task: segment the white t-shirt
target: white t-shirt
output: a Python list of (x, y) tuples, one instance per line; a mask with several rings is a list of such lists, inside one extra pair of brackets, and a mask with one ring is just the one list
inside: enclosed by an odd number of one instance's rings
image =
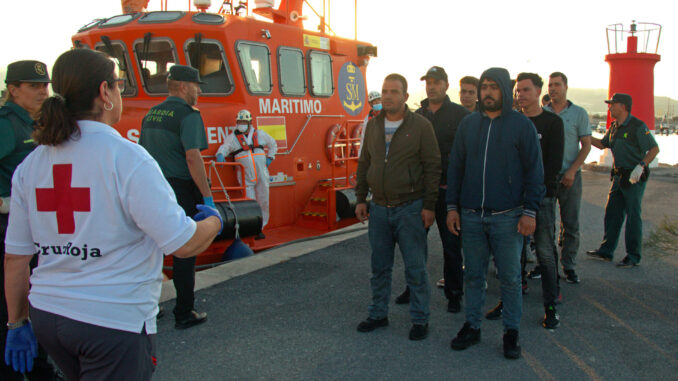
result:
[(6, 251), (11, 254), (30, 255), (39, 252), (39, 266), (32, 272), (29, 299), (34, 307), (79, 321), (103, 327), (138, 333), (145, 327), (148, 334), (156, 333), (157, 305), (161, 290), (163, 253), (172, 253), (185, 244), (195, 232), (197, 226), (178, 205), (173, 191), (164, 178), (158, 165), (143, 148), (124, 139), (110, 126), (95, 121), (78, 121), (81, 135), (56, 147), (40, 145), (17, 168), (13, 177), (9, 224), (6, 239)]

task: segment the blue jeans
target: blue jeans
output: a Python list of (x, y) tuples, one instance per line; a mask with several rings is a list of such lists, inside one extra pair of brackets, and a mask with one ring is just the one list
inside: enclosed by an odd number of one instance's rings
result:
[(493, 253), (501, 285), (501, 299), (503, 303), (503, 322), (505, 329), (519, 329), (522, 310), (521, 267), (520, 261), (524, 238), (517, 230), (518, 222), (522, 214), (522, 208), (517, 208), (507, 212), (494, 214), (487, 212), (463, 209), (461, 215), (461, 221), (463, 228), (462, 240), (465, 268), (465, 302), (466, 320), (475, 330), (480, 328), (482, 316), (482, 311), (485, 301), (485, 284), (490, 254)]
[(562, 174), (558, 176), (558, 187), (556, 196), (560, 207), (561, 222), (560, 227), (560, 241), (562, 242), (561, 259), (561, 264), (564, 270), (574, 270), (576, 263), (576, 258), (580, 243), (579, 218), (582, 195), (582, 184), (581, 171), (577, 171), (572, 187), (564, 188), (560, 182), (562, 178)]
[(424, 201), (420, 199), (397, 207), (384, 207), (371, 202), (370, 209), (368, 234), (372, 251), (371, 259), (372, 275), (371, 279), (372, 297), (372, 303), (369, 307), (369, 317), (373, 319), (381, 319), (387, 316), (391, 290), (392, 270), (396, 243), (399, 245), (403, 260), (405, 269), (406, 282), (410, 290), (410, 314), (412, 322), (416, 324), (427, 324), (430, 314), (429, 310), (430, 288), (426, 266), (427, 256), (427, 235), (422, 220), (421, 213)]
[(534, 234), (536, 254), (542, 277), (542, 287), (544, 306), (554, 305), (558, 294), (558, 281), (557, 277), (558, 273), (557, 266), (558, 258), (558, 254), (555, 242), (555, 213), (556, 201), (554, 197), (544, 197), (541, 201), (536, 220), (536, 229)]

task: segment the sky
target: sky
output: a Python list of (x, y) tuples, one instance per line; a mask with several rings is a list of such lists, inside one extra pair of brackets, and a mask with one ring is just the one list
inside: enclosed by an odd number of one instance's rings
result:
[[(513, 76), (522, 71), (536, 72), (543, 77), (554, 71), (564, 72), (568, 76), (570, 87), (608, 89), (609, 67), (603, 58), (607, 51), (606, 26), (621, 22), (627, 30), (632, 20), (663, 24), (658, 52), (662, 60), (655, 66), (655, 95), (678, 99), (678, 78), (675, 74), (678, 62), (678, 25), (675, 21), (675, 11), (667, 0), (618, 1), (612, 2), (575, 0), (554, 2), (526, 0), (511, 2), (500, 0), (471, 1), (449, 0), (358, 0), (358, 39), (378, 45), (378, 57), (372, 59), (368, 67), (367, 82), (369, 90), (379, 90), (383, 79), (388, 73), (397, 72), (408, 78), (411, 94), (423, 92), (423, 83), (419, 79), (431, 65), (443, 66), (449, 74), (451, 89), (458, 88), (458, 78), (467, 75), (480, 76), (483, 70), (495, 66), (506, 67)], [(4, 71), (10, 62), (23, 59), (38, 59), (51, 66), (59, 54), (71, 47), (70, 37), (82, 26), (94, 19), (109, 17), (121, 13), (120, 2), (115, 0), (38, 0), (28, 1), (3, 1), (3, 19), (0, 23), (1, 46), (0, 71)], [(353, 0), (333, 0), (330, 9), (330, 25), (341, 36), (354, 38)], [(188, 0), (169, 0), (169, 9), (187, 10)], [(150, 0), (149, 10), (160, 10), (161, 0)], [(318, 11), (322, 10), (322, 0), (309, 0)], [(214, 0), (210, 11), (216, 12), (222, 1)], [(306, 28), (315, 29), (316, 22), (309, 18)], [(656, 42), (656, 32), (652, 37), (652, 53)]]

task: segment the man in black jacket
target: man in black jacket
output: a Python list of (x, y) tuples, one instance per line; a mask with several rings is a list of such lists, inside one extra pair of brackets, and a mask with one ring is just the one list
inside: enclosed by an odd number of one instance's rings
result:
[[(427, 98), (421, 102), (421, 106), (416, 112), (426, 117), (433, 125), (441, 156), (441, 164), (442, 170), (439, 188), (439, 194), (436, 205), (436, 220), (443, 247), (444, 268), (443, 277), (437, 284), (443, 284), (445, 295), (448, 300), (448, 312), (455, 313), (461, 311), (461, 298), (463, 294), (463, 261), (461, 251), (460, 237), (454, 235), (447, 229), (446, 222), (447, 214), (445, 198), (447, 186), (447, 170), (449, 155), (459, 123), (469, 112), (463, 107), (450, 101), (446, 93), (449, 87), (448, 78), (444, 68), (433, 65), (421, 79), (426, 81)], [(409, 299), (409, 288), (397, 298), (396, 302), (403, 302)]]

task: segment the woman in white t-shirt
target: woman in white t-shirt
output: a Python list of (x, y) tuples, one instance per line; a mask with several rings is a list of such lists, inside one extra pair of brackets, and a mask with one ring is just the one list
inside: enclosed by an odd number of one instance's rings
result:
[[(122, 138), (111, 126), (120, 120), (122, 109), (121, 94), (127, 80), (118, 77), (115, 63), (105, 54), (87, 49), (75, 49), (62, 54), (54, 64), (52, 76), (55, 95), (47, 99), (43, 105), (34, 138), (38, 146), (15, 171), (12, 184), (11, 212), (6, 240), (5, 275), (9, 322), (9, 331), (5, 354), (6, 362), (19, 371), (32, 367), (36, 337), (69, 379), (108, 379), (145, 380), (150, 378), (155, 367), (154, 338), (162, 276), (163, 253), (183, 257), (195, 256), (206, 249), (222, 228), (221, 218), (215, 209), (198, 205), (201, 212), (192, 219), (185, 215), (156, 163), (143, 148)], [(31, 276), (29, 293), (29, 261), (37, 251), (40, 263)]]

